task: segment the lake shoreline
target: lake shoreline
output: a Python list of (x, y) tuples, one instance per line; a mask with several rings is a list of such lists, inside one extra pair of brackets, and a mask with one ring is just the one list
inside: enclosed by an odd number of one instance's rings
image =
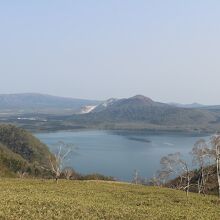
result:
[(141, 176), (148, 178), (151, 178), (157, 171), (160, 167), (160, 158), (171, 153), (179, 152), (183, 155), (184, 159), (191, 161), (189, 152), (191, 151), (193, 146), (197, 140), (202, 138), (208, 140), (210, 135), (198, 133), (184, 133), (158, 132), (122, 130), (88, 130), (62, 131), (37, 133), (33, 134), (49, 147), (51, 152), (56, 152), (57, 148), (57, 143), (61, 141), (67, 144), (73, 144), (73, 154), (66, 165), (73, 168), (82, 174), (99, 173), (105, 176), (111, 176), (121, 181), (130, 182), (133, 176), (134, 170), (138, 170)]
[(30, 130), (33, 134), (44, 133), (52, 133), (67, 132), (71, 132), (96, 131), (115, 132), (121, 132), (134, 133), (132, 132), (139, 133), (146, 133), (146, 132), (150, 134), (178, 134), (187, 135), (206, 136), (210, 136), (215, 133), (208, 131), (204, 132), (198, 131), (179, 130), (163, 130), (145, 129), (110, 129), (92, 128), (78, 128), (76, 129), (63, 129), (49, 130), (51, 129), (45, 130)]

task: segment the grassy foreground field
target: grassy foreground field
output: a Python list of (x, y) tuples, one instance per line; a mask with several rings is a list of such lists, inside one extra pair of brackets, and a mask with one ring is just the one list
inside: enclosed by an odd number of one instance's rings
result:
[(209, 196), (205, 197), (194, 194), (190, 194), (189, 199), (186, 198), (184, 192), (169, 189), (154, 187), (147, 187), (128, 184), (96, 181), (61, 181), (57, 184), (50, 180), (5, 179), (0, 179), (0, 219), (55, 219), (136, 219), (197, 219), (220, 219), (220, 206), (217, 197)]

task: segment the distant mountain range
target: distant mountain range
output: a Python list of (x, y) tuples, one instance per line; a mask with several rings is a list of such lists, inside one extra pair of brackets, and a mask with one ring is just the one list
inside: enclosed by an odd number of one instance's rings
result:
[(136, 129), (137, 128), (167, 129), (200, 129), (205, 130), (209, 125), (214, 124), (219, 120), (217, 113), (204, 109), (189, 108), (177, 107), (176, 106), (164, 103), (156, 102), (151, 99), (141, 95), (138, 95), (133, 97), (125, 99), (112, 99), (100, 104), (87, 114), (79, 115), (75, 115), (71, 116), (68, 120), (72, 120), (73, 122), (78, 123), (90, 125), (97, 125), (109, 128), (132, 128)]
[[(67, 98), (38, 94), (16, 94), (14, 95), (0, 95), (0, 120), (6, 122), (14, 123), (28, 129), (51, 130), (56, 130), (82, 128), (118, 129), (138, 129), (186, 131), (197, 131), (201, 132), (212, 131), (212, 132), (220, 130), (220, 106), (206, 106), (196, 103), (188, 105), (185, 105), (173, 103), (168, 104), (154, 101), (146, 96), (138, 95), (130, 98), (116, 99), (113, 98), (106, 101), (102, 101)], [(9, 111), (12, 116), (5, 116), (4, 111)], [(16, 116), (17, 112), (21, 115)]]
[(101, 101), (70, 98), (66, 98), (48, 95), (39, 94), (31, 93), (25, 93), (23, 94), (4, 94), (0, 95), (0, 111), (5, 111), (25, 113), (32, 113), (36, 112), (41, 113), (68, 113), (70, 114), (75, 112), (79, 112), (81, 108), (87, 105), (97, 105), (101, 103)]

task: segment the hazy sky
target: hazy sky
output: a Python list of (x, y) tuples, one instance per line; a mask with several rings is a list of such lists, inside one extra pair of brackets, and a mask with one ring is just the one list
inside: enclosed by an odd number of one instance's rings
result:
[(112, 97), (128, 97), (137, 94), (142, 94), (159, 101), (188, 103), (197, 101), (206, 104), (220, 104), (220, 0), (96, 0), (40, 0), (34, 1), (26, 0), (1, 0), (0, 5), (0, 93), (36, 92), (64, 96), (94, 99), (104, 99)]

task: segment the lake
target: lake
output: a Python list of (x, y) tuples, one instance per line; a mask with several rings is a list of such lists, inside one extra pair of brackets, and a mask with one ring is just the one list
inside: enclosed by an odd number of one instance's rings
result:
[(193, 135), (187, 134), (165, 133), (140, 132), (120, 131), (104, 131), (96, 130), (98, 131), (91, 130), (93, 131), (62, 131), (51, 133), (39, 133), (34, 135), (47, 145), (53, 153), (57, 148), (57, 143), (60, 141), (74, 145), (73, 150), (65, 165), (73, 167), (77, 171), (84, 174), (94, 173), (96, 172), (104, 175), (111, 176), (123, 181), (131, 181), (135, 170), (139, 172), (142, 177), (147, 178), (151, 178), (160, 167), (160, 158), (170, 153), (180, 152), (186, 160), (191, 161), (190, 152), (194, 144), (198, 139), (203, 138), (208, 139), (208, 135)]

